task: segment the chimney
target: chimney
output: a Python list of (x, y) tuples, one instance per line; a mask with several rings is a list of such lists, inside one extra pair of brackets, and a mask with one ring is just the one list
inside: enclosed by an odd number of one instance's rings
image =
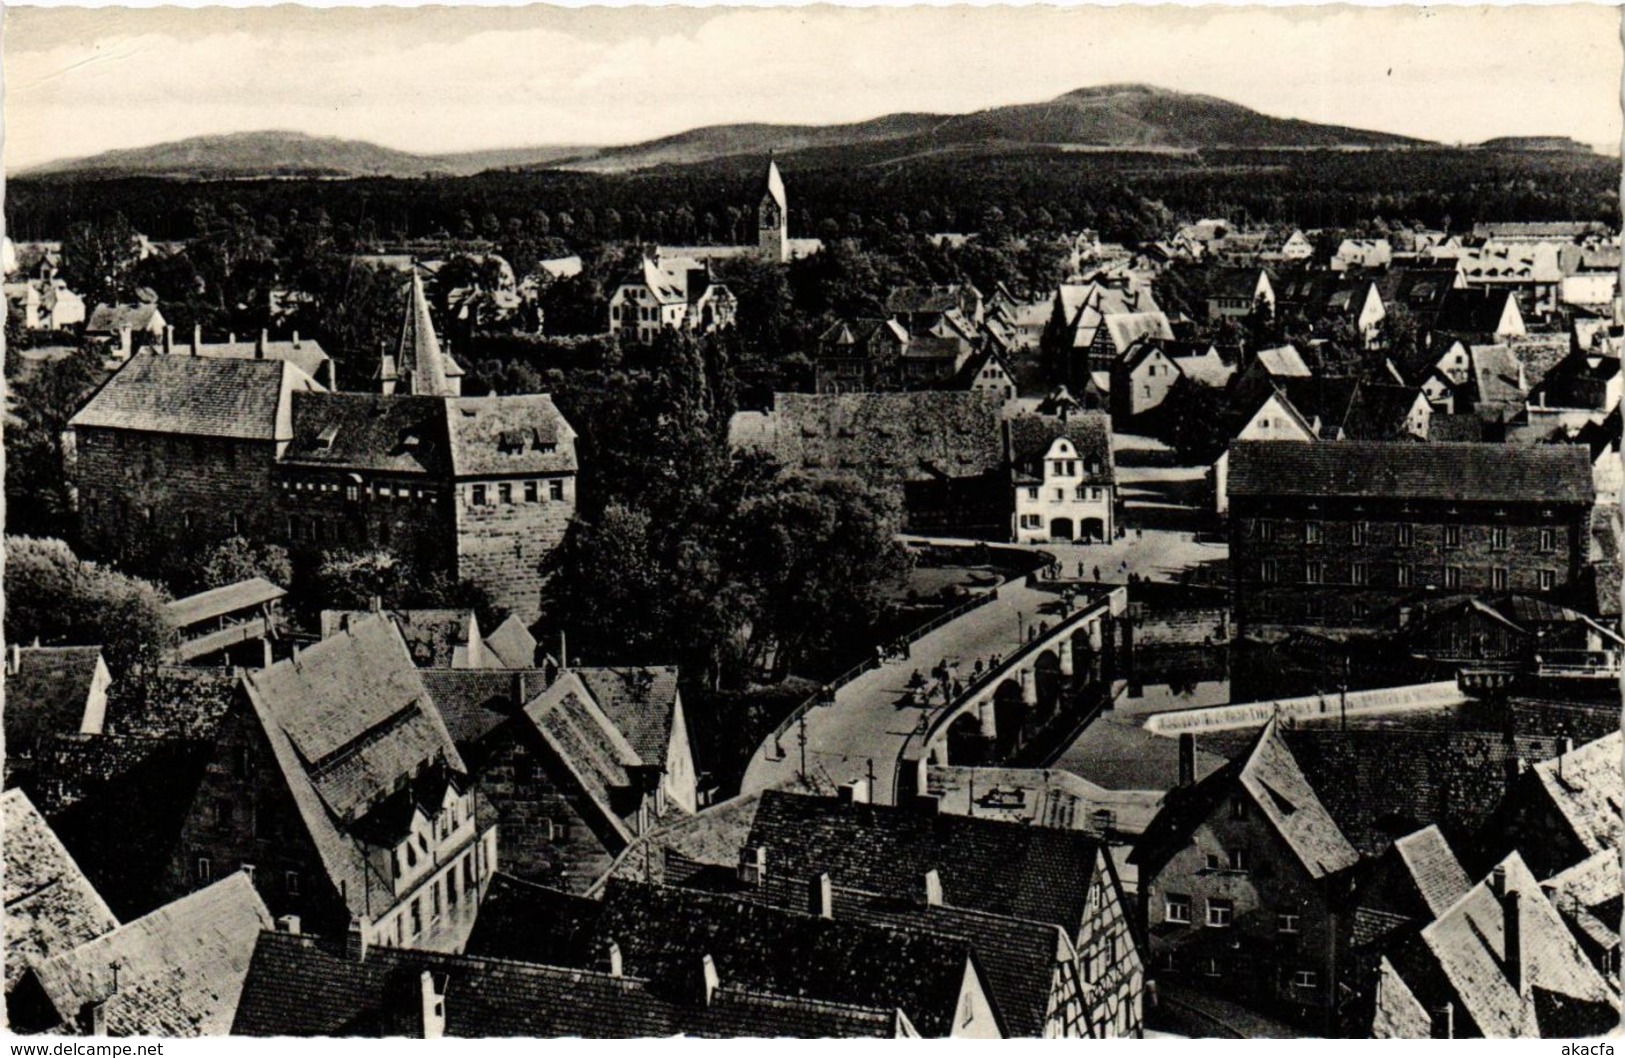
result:
[(174, 328), (170, 325), (166, 325), (163, 330), (162, 341), (162, 350), (166, 355), (173, 353)]
[(1432, 1037), (1438, 1039), (1454, 1039), (1454, 1004), (1447, 1001), (1443, 1006), (1430, 1011), (1432, 1024)]
[(1191, 732), (1184, 732), (1179, 735), (1178, 742), (1178, 786), (1187, 787), (1195, 783), (1195, 735)]
[(193, 330), (191, 348), (191, 353), (194, 357), (200, 355), (201, 347), (203, 343), (202, 334), (202, 328), (200, 323), (195, 323)]
[(369, 608), (372, 613), (376, 614), (381, 613), (382, 608), (381, 603), (381, 596), (377, 595), (372, 595), (369, 599)]
[(809, 888), (809, 900), (808, 913), (824, 919), (833, 919), (832, 879), (828, 873), (821, 873), (810, 880)]
[(559, 634), (559, 648), (558, 663), (561, 671), (568, 670), (567, 637), (565, 632), (561, 631)]
[(301, 933), (301, 918), (296, 915), (289, 914), (279, 917), (276, 921), (277, 931), (298, 937)]
[(766, 881), (768, 850), (764, 845), (743, 850), (739, 867), (739, 880), (746, 884), (758, 887), (762, 886)]
[(100, 1037), (107, 1036), (106, 1003), (105, 999), (86, 1001), (81, 1007), (79, 1022), (79, 1028), (82, 1035)]
[(525, 673), (521, 671), (513, 672), (512, 689), (513, 698), (516, 708), (522, 707), (525, 703), (527, 698)]
[(933, 868), (925, 872), (923, 882), (923, 900), (925, 905), (929, 907), (941, 907), (944, 903), (942, 885), (938, 869)]
[(352, 917), (346, 936), (346, 942), (345, 951), (348, 958), (357, 962), (365, 961), (368, 952), (369, 942), (366, 933), (365, 924), (361, 919)]
[(868, 779), (858, 779), (841, 785), (838, 789), (838, 798), (842, 804), (868, 804), (871, 800), (871, 794)]
[(232, 345), (236, 345), (236, 336), (234, 332), (230, 332), (228, 335), (228, 343)]
[(1506, 867), (1498, 865), (1493, 869), (1489, 878), (1489, 890), (1498, 898), (1504, 897), (1506, 889)]
[(9, 646), (7, 669), (8, 674), (16, 674), (20, 669), (21, 647), (18, 643), (13, 643)]
[(709, 953), (703, 956), (700, 969), (701, 983), (702, 988), (701, 999), (703, 1005), (709, 1006), (719, 984), (719, 978), (714, 959)]
[(624, 973), (623, 953), (618, 943), (612, 940), (608, 944), (607, 956), (608, 974), (612, 977), (622, 977)]
[(420, 983), (422, 1034), (422, 1039), (439, 1039), (444, 1037), (446, 1024), (445, 1007), (445, 991), (446, 979), (444, 975), (436, 975), (426, 969), (420, 976)]
[(1515, 890), (1504, 893), (1501, 900), (1503, 920), (1505, 971), (1509, 983), (1520, 996), (1526, 995), (1526, 970), (1521, 933), (1521, 894)]
[(291, 334), (291, 344), (296, 349), (300, 347), (300, 338), (298, 330), (294, 330)]
[(922, 815), (933, 816), (938, 814), (940, 807), (939, 799), (934, 796), (922, 794), (914, 797), (912, 802), (916, 811)]
[(262, 328), (255, 346), (255, 359), (264, 359), (266, 354), (266, 349), (269, 339), (268, 330)]

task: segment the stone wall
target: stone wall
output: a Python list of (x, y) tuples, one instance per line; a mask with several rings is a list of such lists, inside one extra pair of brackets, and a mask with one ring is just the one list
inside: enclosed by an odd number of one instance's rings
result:
[[(455, 506), (457, 573), (487, 589), (496, 605), (530, 621), (540, 614), (541, 562), (560, 544), (575, 510), (576, 482), (572, 475), (551, 478), (502, 480), (458, 483)], [(534, 483), (536, 487), (534, 499), (527, 487)], [(560, 497), (552, 498), (556, 486)]]
[(278, 495), (281, 511), (276, 538), (296, 553), (315, 553), (340, 549), (386, 548), (413, 562), (422, 573), (455, 569), (453, 493), (448, 487), (425, 477), (368, 477), (357, 484), (352, 475), (338, 471), (285, 466), (279, 470)]

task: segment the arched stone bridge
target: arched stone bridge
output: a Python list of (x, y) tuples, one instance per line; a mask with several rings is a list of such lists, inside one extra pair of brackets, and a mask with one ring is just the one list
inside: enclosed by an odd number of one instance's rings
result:
[(898, 759), (893, 792), (898, 803), (925, 789), (924, 775), (927, 764), (1010, 764), (1036, 737), (1056, 738), (1059, 727), (1070, 727), (1095, 704), (1112, 698), (1115, 683), (1130, 670), (1133, 632), (1127, 617), (1127, 588), (1119, 587), (1079, 604), (1052, 627), (1042, 629), (1017, 651), (948, 704), (922, 718), (921, 727), (905, 741)]

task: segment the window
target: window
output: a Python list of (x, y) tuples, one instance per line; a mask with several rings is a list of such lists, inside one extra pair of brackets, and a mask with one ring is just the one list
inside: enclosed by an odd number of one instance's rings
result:
[(1248, 869), (1248, 859), (1245, 849), (1231, 849), (1228, 855), (1228, 868), (1233, 871), (1244, 872)]
[(1351, 544), (1355, 546), (1362, 546), (1367, 543), (1369, 536), (1369, 524), (1362, 521), (1351, 524)]
[(1414, 534), (1414, 526), (1410, 523), (1399, 523), (1396, 528), (1396, 542), (1398, 546), (1405, 547), (1413, 546)]
[(1305, 525), (1305, 540), (1307, 544), (1320, 544), (1322, 541), (1322, 525), (1318, 522), (1307, 522)]
[(422, 932), (423, 926), (421, 895), (413, 898), (410, 907), (410, 936), (414, 937)]
[(562, 501), (564, 498), (564, 483), (562, 479), (554, 479), (549, 481), (549, 498), (554, 501)]
[(1282, 934), (1299, 934), (1301, 925), (1301, 916), (1296, 913), (1282, 913), (1277, 915), (1277, 931)]
[(207, 857), (198, 857), (195, 864), (195, 878), (200, 883), (208, 883), (213, 881), (212, 860)]
[(1509, 529), (1504, 526), (1493, 526), (1491, 532), (1491, 550), (1502, 551), (1509, 549)]
[(215, 824), (219, 826), (230, 825), (233, 815), (233, 807), (230, 801), (223, 798), (217, 798), (214, 803), (213, 810)]
[(487, 487), (482, 484), (478, 484), (471, 487), (471, 503), (476, 506), (482, 506), (486, 504), (487, 500)]
[(1557, 551), (1558, 541), (1558, 531), (1554, 528), (1542, 528), (1540, 531), (1539, 548), (1542, 553), (1551, 553)]
[(1444, 586), (1448, 589), (1456, 589), (1461, 587), (1461, 568), (1446, 566), (1443, 571), (1444, 577)]
[(442, 908), (441, 883), (437, 878), (431, 885), (431, 911), (432, 917), (437, 918), (440, 916)]
[(1206, 853), (1205, 860), (1206, 869), (1211, 870), (1220, 870), (1222, 861), (1220, 855), (1215, 853)]
[(1493, 589), (1503, 591), (1507, 589), (1509, 584), (1509, 571), (1505, 566), (1491, 569), (1491, 580)]
[(1042, 523), (1041, 516), (1034, 514), (1023, 514), (1020, 520), (1021, 528), (1026, 529), (1037, 529), (1042, 527)]
[(1079, 501), (1084, 501), (1088, 499), (1089, 489), (1085, 486), (1078, 486), (1075, 490), (1075, 499)]
[(1350, 565), (1350, 584), (1357, 586), (1366, 586), (1369, 582), (1369, 569), (1366, 563), (1357, 562)]
[(1206, 925), (1215, 928), (1227, 928), (1233, 923), (1233, 901), (1213, 898), (1208, 898), (1206, 909)]
[(1035, 487), (1029, 487), (1026, 491), (1028, 500), (1037, 500), (1039, 497), (1039, 490)]
[(1064, 489), (1058, 488), (1055, 491), (1054, 502), (1063, 502), (1065, 494)]
[(1318, 978), (1316, 972), (1311, 970), (1299, 970), (1294, 973), (1291, 984), (1294, 989), (1302, 989), (1311, 990), (1318, 987)]
[(1556, 573), (1552, 570), (1547, 569), (1539, 571), (1539, 580), (1540, 590), (1545, 591), (1550, 591), (1554, 589), (1556, 585)]
[(1090, 500), (1099, 501), (1102, 497), (1102, 489), (1099, 487), (1091, 487), (1090, 492)]
[(1461, 546), (1461, 527), (1458, 525), (1446, 525), (1444, 528), (1444, 546), (1448, 548), (1457, 548)]
[(284, 878), (284, 885), (286, 893), (291, 896), (298, 896), (300, 893), (300, 877), (297, 871), (286, 871)]
[(1219, 959), (1210, 957), (1203, 960), (1202, 965), (1202, 975), (1206, 977), (1215, 978), (1221, 976), (1221, 967)]
[(359, 501), (359, 487), (354, 484), (347, 484), (345, 487), (345, 500), (352, 503)]
[(1266, 559), (1261, 561), (1260, 566), (1259, 578), (1262, 583), (1275, 583), (1278, 579), (1278, 569), (1276, 560), (1272, 559)]
[(524, 482), (523, 497), (525, 502), (530, 503), (538, 502), (539, 494), (538, 482), (533, 480)]
[(1306, 583), (1318, 585), (1324, 583), (1324, 568), (1323, 563), (1316, 561), (1305, 562), (1305, 571), (1304, 578)]
[(1256, 537), (1259, 542), (1266, 543), (1274, 542), (1275, 536), (1275, 526), (1273, 522), (1265, 519), (1257, 519), (1254, 524)]
[(513, 503), (513, 491), (511, 483), (501, 483), (498, 487), (498, 494), (499, 502), (504, 505), (509, 505)]
[(1413, 586), (1414, 576), (1414, 572), (1412, 567), (1408, 565), (1400, 565), (1396, 567), (1396, 584), (1400, 587), (1409, 587)]
[(1191, 901), (1188, 896), (1168, 894), (1165, 899), (1165, 921), (1172, 923), (1189, 924), (1191, 920)]
[(1066, 463), (1063, 461), (1054, 461), (1053, 468), (1054, 466), (1053, 472), (1054, 476), (1065, 476), (1065, 471)]

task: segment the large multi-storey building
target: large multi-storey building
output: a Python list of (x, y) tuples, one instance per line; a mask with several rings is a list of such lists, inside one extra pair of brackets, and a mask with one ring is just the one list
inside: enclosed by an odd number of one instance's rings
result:
[(1578, 586), (1587, 554), (1587, 526), (1595, 495), (1587, 452), (1571, 445), (1531, 446), (1365, 442), (1292, 443), (1238, 442), (1230, 449), (1230, 547), (1236, 622), (1244, 630), (1258, 626), (1358, 628), (1418, 595), (1455, 592), (1514, 592), (1560, 598)]

